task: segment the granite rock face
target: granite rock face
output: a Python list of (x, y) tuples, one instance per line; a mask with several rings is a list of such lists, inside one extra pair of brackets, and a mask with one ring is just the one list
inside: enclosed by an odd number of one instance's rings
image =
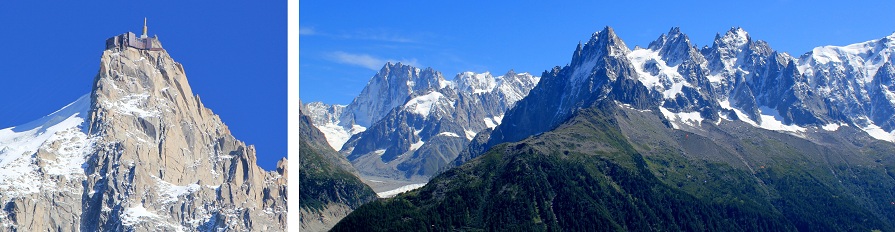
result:
[[(225, 124), (192, 92), (181, 64), (174, 61), (166, 50), (150, 50), (118, 46), (103, 51), (99, 72), (93, 82), (93, 92), (61, 110), (62, 115), (36, 121), (32, 136), (19, 137), (34, 140), (29, 144), (38, 144), (38, 149), (23, 149), (19, 159), (8, 161), (37, 177), (33, 184), (38, 186), (36, 191), (10, 191), (4, 188), (0, 201), (4, 204), (2, 230), (158, 231), (201, 230), (225, 229), (239, 231), (278, 231), (286, 229), (286, 194), (287, 162), (284, 158), (278, 163), (276, 171), (265, 171), (256, 164), (255, 148), (233, 137)], [(3, 131), (14, 135), (29, 131), (15, 127)], [(54, 131), (48, 140), (40, 140), (41, 130)], [(15, 143), (0, 139), (0, 146)], [(9, 164), (0, 167), (8, 170)]]

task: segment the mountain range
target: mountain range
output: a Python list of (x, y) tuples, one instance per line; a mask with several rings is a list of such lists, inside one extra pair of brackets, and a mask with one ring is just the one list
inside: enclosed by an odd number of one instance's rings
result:
[[(673, 28), (647, 46), (631, 49), (608, 26), (574, 49), (570, 64), (546, 70), (526, 96), (504, 111), (501, 122), (492, 129), (480, 131), (450, 164), (455, 167), (433, 177), (424, 188), (364, 205), (336, 225), (334, 231), (390, 229), (422, 230), (434, 228), (476, 230), (531, 228), (546, 230), (710, 230), (739, 231), (772, 230), (817, 231), (892, 230), (895, 225), (895, 173), (892, 119), (895, 103), (891, 55), (895, 47), (895, 35), (852, 45), (819, 47), (797, 58), (772, 49), (768, 42), (753, 39), (740, 27), (715, 36), (712, 46), (696, 47), (679, 28)], [(414, 139), (395, 137), (390, 143), (413, 143)], [(352, 162), (361, 171), (369, 163)]]
[(422, 69), (398, 63), (387, 63), (369, 82), (359, 95), (347, 106), (329, 105), (315, 101), (306, 105), (313, 123), (324, 133), (330, 145), (348, 158), (363, 176), (424, 182), (437, 172), (447, 167), (479, 131), (494, 127), (501, 123), (503, 113), (517, 101), (523, 98), (540, 79), (527, 73), (516, 73), (512, 70), (501, 76), (494, 76), (489, 73), (460, 72), (452, 81), (445, 80), (442, 74), (430, 68)]

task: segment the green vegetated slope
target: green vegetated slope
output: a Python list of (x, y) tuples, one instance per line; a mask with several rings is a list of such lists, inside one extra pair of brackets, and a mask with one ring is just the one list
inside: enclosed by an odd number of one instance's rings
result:
[(591, 108), (581, 110), (568, 121), (554, 130), (517, 142), (498, 145), (482, 155), (435, 177), (425, 187), (392, 198), (374, 201), (359, 208), (336, 225), (334, 231), (475, 231), (479, 230), (656, 231), (868, 231), (874, 229), (891, 231), (895, 213), (895, 178), (891, 144), (866, 139), (850, 138), (847, 131), (832, 135), (820, 135), (811, 139), (831, 144), (820, 145), (801, 138), (733, 123), (710, 124), (698, 133), (673, 130), (656, 113), (619, 108), (612, 102), (602, 102)]
[[(343, 205), (353, 209), (376, 199), (376, 195), (374, 191), (357, 177), (356, 172), (347, 160), (326, 144), (325, 138), (321, 132), (310, 123), (310, 119), (302, 113), (301, 117), (299, 149), (300, 149), (299, 188), (299, 205), (302, 210), (310, 212), (318, 212), (324, 210), (329, 205), (334, 204)], [(311, 218), (302, 218), (309, 220)]]

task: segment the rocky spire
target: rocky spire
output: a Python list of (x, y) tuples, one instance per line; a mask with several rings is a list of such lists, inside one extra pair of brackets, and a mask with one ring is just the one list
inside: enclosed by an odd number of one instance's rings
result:
[[(198, 96), (192, 92), (182, 65), (173, 60), (166, 50), (151, 51), (128, 48), (121, 50), (110, 49), (103, 52), (99, 74), (95, 77), (90, 115), (90, 134), (97, 137), (97, 149), (91, 156), (85, 168), (86, 175), (106, 178), (90, 178), (85, 182), (82, 230), (129, 228), (153, 230), (164, 228), (197, 228), (203, 226), (210, 228), (253, 229), (258, 225), (271, 229), (285, 229), (285, 178), (280, 174), (263, 170), (256, 164), (255, 148), (234, 138), (218, 116), (204, 106)], [(152, 213), (156, 217), (140, 217), (137, 211)], [(250, 213), (268, 211), (272, 214)]]
[[(6, 193), (0, 195), (0, 202), (5, 205), (0, 215), (3, 225), (27, 231), (60, 230), (103, 231), (116, 230), (133, 231), (232, 230), (286, 230), (286, 161), (282, 160), (275, 171), (265, 171), (256, 164), (255, 148), (236, 139), (217, 115), (203, 105), (198, 96), (192, 92), (182, 65), (173, 60), (166, 50), (148, 50), (126, 46), (109, 48), (102, 53), (99, 71), (94, 79), (92, 93), (60, 112), (70, 119), (64, 125), (53, 119), (42, 123), (59, 131), (44, 141), (36, 151), (39, 162), (27, 164), (34, 171), (31, 185), (55, 187), (33, 192), (24, 192), (20, 197), (8, 198)], [(71, 165), (56, 165), (60, 160)]]

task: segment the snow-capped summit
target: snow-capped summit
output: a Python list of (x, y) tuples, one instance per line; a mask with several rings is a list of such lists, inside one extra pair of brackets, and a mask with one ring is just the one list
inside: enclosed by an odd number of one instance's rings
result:
[(340, 150), (345, 142), (353, 135), (364, 131), (387, 114), (394, 108), (405, 105), (409, 97), (415, 93), (432, 89), (439, 89), (453, 87), (454, 83), (444, 80), (441, 73), (430, 68), (422, 69), (400, 63), (387, 62), (371, 79), (359, 95), (347, 106), (327, 105), (321, 102), (313, 102), (306, 105), (309, 114), (315, 126), (323, 132), (329, 143), (335, 150)]
[(539, 81), (539, 77), (535, 77), (528, 73), (516, 73), (512, 69), (503, 75), (495, 77), (489, 72), (480, 73), (468, 72), (464, 72), (457, 75), (452, 82), (455, 83), (459, 92), (467, 92), (475, 94), (490, 93), (495, 91), (509, 102), (516, 102), (527, 94), (527, 90), (531, 89)]
[(498, 83), (496, 89), (498, 89), (500, 97), (507, 102), (505, 103), (512, 104), (526, 96), (531, 89), (540, 81), (540, 77), (534, 76), (527, 72), (517, 73), (512, 69), (502, 76), (497, 77)]
[(696, 63), (701, 63), (705, 62), (704, 58), (700, 55), (698, 50), (692, 45), (688, 36), (681, 32), (680, 28), (674, 26), (667, 34), (663, 34), (656, 40), (649, 44), (648, 49), (658, 52), (658, 54), (665, 62), (667, 66), (676, 66), (687, 60), (695, 59)]
[(847, 66), (851, 69), (855, 70), (859, 82), (870, 82), (882, 65), (890, 61), (893, 52), (895, 52), (895, 32), (893, 34), (883, 38), (875, 40), (843, 46), (826, 46), (816, 47), (799, 58), (799, 70), (806, 75), (814, 76), (815, 72), (821, 72), (838, 68), (835, 66)]
[(892, 77), (891, 66), (895, 52), (895, 33), (884, 38), (843, 46), (823, 46), (815, 48), (799, 57), (797, 62), (799, 72), (803, 74), (806, 80), (808, 88), (815, 90), (817, 94), (828, 100), (838, 116), (848, 123), (853, 123), (879, 138), (891, 140), (895, 137), (891, 135), (895, 128), (895, 118), (892, 112), (895, 111), (895, 93), (889, 81)]
[(493, 90), (497, 87), (497, 80), (492, 76), (490, 72), (479, 73), (469, 72), (462, 72), (453, 79), (457, 86), (458, 91), (467, 92), (471, 92), (475, 94), (491, 92)]
[(712, 78), (709, 78), (714, 82), (718, 82), (729, 78), (738, 74), (748, 74), (748, 70), (762, 61), (759, 57), (765, 57), (769, 55), (771, 50), (765, 41), (754, 41), (745, 30), (739, 27), (733, 27), (722, 36), (716, 34), (712, 47), (706, 48), (701, 51), (708, 63), (706, 68), (710, 71)]
[(368, 127), (380, 119), (392, 109), (403, 104), (409, 95), (414, 92), (431, 88), (438, 89), (446, 87), (446, 82), (441, 73), (429, 68), (425, 69), (421, 69), (400, 63), (392, 63), (388, 62), (376, 75), (372, 77), (367, 85), (362, 91), (345, 109), (344, 113), (340, 119), (340, 125), (344, 127), (349, 127), (354, 124), (364, 127)]
[(612, 28), (607, 26), (602, 30), (593, 34), (588, 42), (583, 45), (580, 42), (573, 55), (572, 61), (571, 65), (575, 66), (580, 65), (586, 65), (604, 56), (616, 57), (623, 56), (630, 51), (627, 46), (616, 34)]

